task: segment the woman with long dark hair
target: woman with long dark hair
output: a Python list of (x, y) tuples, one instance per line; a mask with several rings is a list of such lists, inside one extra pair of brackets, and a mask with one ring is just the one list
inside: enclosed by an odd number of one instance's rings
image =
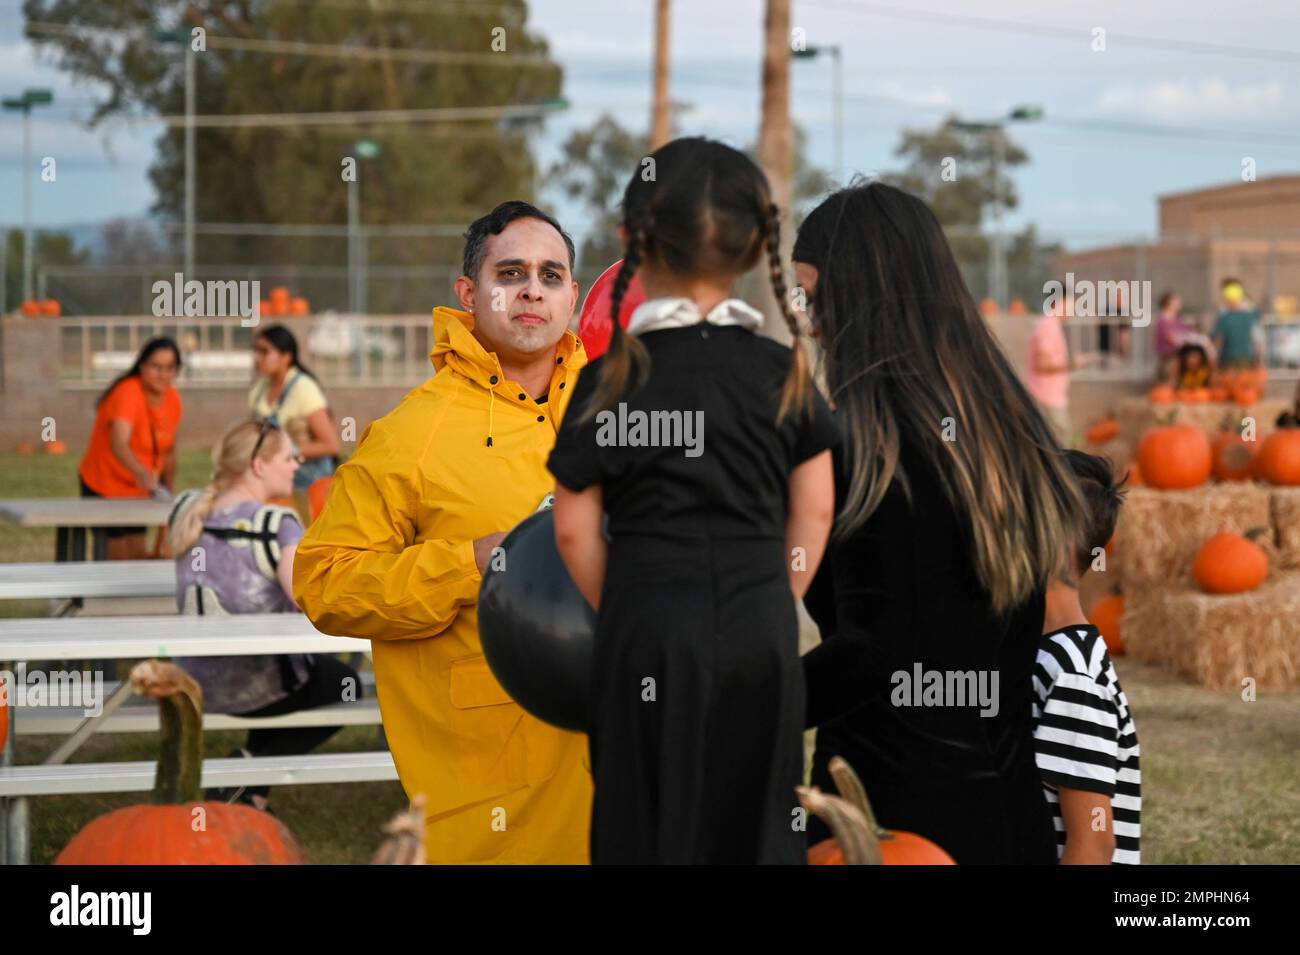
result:
[(846, 436), (837, 463), (839, 510), (833, 546), (809, 596), (808, 607), (823, 630), (824, 642), (804, 657), (809, 725), (818, 727), (812, 782), (830, 789), (829, 758), (842, 755), (861, 776), (882, 825), (932, 838), (960, 863), (1054, 863), (1054, 831), (1035, 766), (1031, 723), (1031, 674), (1044, 617), (1045, 586), (1069, 549), (1083, 506), (1053, 434), (980, 317), (937, 219), (923, 201), (894, 187), (875, 182), (842, 189), (826, 200), (803, 222), (794, 249), (797, 279), (809, 296), (814, 330), (825, 347), (827, 383)]
[(260, 329), (254, 338), (254, 358), (258, 379), (251, 388), (248, 400), (250, 409), (259, 420), (270, 420), (284, 428), (296, 445), (303, 462), (294, 477), (294, 489), (303, 492), (316, 480), (332, 475), (337, 466), (337, 457), (342, 447), (338, 430), (331, 417), (326, 398), (316, 378), (300, 359), (297, 340), (289, 329), (277, 324)]
[[(169, 497), (175, 481), (177, 432), (184, 412), (181, 398), (173, 383), (183, 364), (179, 348), (172, 338), (158, 336), (146, 342), (131, 367), (111, 382), (97, 399), (95, 420), (88, 448), (79, 466), (81, 496), (114, 498)], [(146, 557), (145, 527), (95, 527), (94, 534), (105, 536), (108, 559), (134, 559)]]

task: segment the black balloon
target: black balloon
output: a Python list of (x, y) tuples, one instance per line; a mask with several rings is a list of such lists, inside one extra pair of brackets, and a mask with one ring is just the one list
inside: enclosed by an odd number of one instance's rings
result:
[(587, 730), (596, 615), (570, 577), (555, 545), (552, 511), (548, 508), (523, 520), (503, 539), (504, 561), (502, 569), (493, 569), (491, 560), (481, 587), (478, 606), (479, 631), (485, 657), (498, 682), (520, 706), (543, 721), (570, 730)]

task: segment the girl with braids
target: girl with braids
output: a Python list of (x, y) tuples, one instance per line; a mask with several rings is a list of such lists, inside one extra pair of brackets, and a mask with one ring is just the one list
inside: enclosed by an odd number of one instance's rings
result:
[[(293, 559), (304, 530), (294, 509), (267, 503), (290, 493), (298, 466), (298, 453), (286, 432), (270, 421), (245, 421), (229, 429), (214, 449), (212, 479), (205, 488), (186, 491), (178, 497), (169, 520), (169, 541), (176, 557), (177, 603), (182, 613), (210, 615), (296, 612), (292, 589)], [(202, 686), (207, 711), (247, 716), (272, 716), (342, 701), (350, 689), (352, 700), (360, 697), (360, 684), (355, 670), (333, 657), (295, 654), (182, 658), (177, 660)], [(306, 754), (339, 730), (337, 726), (295, 728), (250, 730), (246, 747), (229, 754), (238, 757)], [(210, 792), (207, 799), (244, 802), (265, 809), (268, 787), (239, 788)]]
[[(743, 153), (704, 138), (672, 141), (654, 153), (655, 179), (633, 175), (622, 198), (624, 257), (610, 310), (616, 317), (632, 274), (638, 274), (648, 299), (633, 312), (626, 332), (614, 321), (610, 350), (583, 371), (548, 464), (557, 481), (554, 519), (558, 549), (579, 588), (598, 612), (590, 731), (593, 778), (592, 861), (599, 863), (802, 863), (804, 835), (795, 829), (795, 786), (802, 782), (804, 702), (795, 607), (824, 551), (833, 511), (831, 455), (838, 434), (828, 409), (811, 384), (797, 322), (788, 309), (779, 256), (779, 217), (763, 173)], [(795, 341), (793, 350), (756, 335), (762, 314), (731, 295), (737, 279), (764, 260)], [(672, 422), (699, 422), (694, 442), (670, 440), (690, 433)]]
[[(797, 279), (808, 294), (814, 331), (825, 347), (827, 384), (845, 430), (835, 476), (842, 492), (833, 545), (806, 601), (824, 640), (805, 657), (809, 725), (818, 727), (812, 782), (830, 789), (829, 760), (841, 755), (859, 772), (881, 825), (920, 834), (938, 843), (959, 863), (1055, 863), (1055, 835), (1036, 769), (1032, 725), (1032, 680), (1049, 581), (1057, 575), (1085, 514), (1080, 492), (1050, 428), (1019, 381), (978, 313), (936, 216), (921, 200), (881, 182), (850, 186), (827, 199), (803, 221), (794, 249)], [(808, 839), (822, 838), (825, 829), (813, 823)]]

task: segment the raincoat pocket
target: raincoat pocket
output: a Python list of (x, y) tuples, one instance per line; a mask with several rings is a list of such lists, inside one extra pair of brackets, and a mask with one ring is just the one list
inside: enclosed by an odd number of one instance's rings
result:
[(455, 740), (455, 773), (466, 804), (515, 790), (526, 784), (525, 715), (495, 680), (482, 654), (451, 661), (449, 689), (451, 729)]

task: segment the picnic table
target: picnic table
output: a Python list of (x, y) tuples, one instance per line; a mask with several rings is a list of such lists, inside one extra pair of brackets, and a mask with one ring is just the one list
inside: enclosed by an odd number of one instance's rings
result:
[[(110, 628), (99, 618), (71, 617), (0, 620), (0, 670), (14, 672), (14, 662), (57, 659), (134, 659), (138, 658), (369, 651), (369, 640), (328, 636), (317, 631), (303, 614), (243, 614), (235, 616), (144, 616), (115, 618)], [(29, 840), (26, 796), (50, 792), (89, 791), (135, 791), (151, 777), (151, 764), (106, 764), (102, 773), (92, 764), (63, 764), (130, 697), (130, 683), (124, 680), (100, 706), (100, 714), (86, 718), (59, 748), (40, 766), (14, 766), (15, 719), (10, 721), (9, 738), (0, 761), (0, 827), (5, 837), (5, 862), (22, 863), (27, 860)], [(315, 782), (397, 778), (388, 754), (352, 754), (350, 758), (323, 754), (295, 757), (265, 757), (219, 764), (204, 770), (204, 784), (219, 785), (231, 779)]]
[[(56, 561), (80, 561), (85, 559), (85, 528), (102, 527), (156, 526), (165, 524), (173, 502), (151, 498), (77, 498), (62, 498), (0, 499), (0, 520), (19, 527), (56, 527)], [(96, 560), (104, 560), (106, 547), (103, 535), (97, 535), (94, 546)]]

